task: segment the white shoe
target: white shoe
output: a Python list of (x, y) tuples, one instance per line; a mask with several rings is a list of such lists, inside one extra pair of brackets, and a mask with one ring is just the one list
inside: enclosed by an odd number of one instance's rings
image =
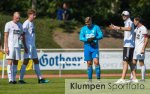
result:
[(101, 80), (97, 80), (98, 83), (101, 83)]
[(127, 83), (132, 83), (132, 79), (131, 79), (127, 81), (125, 82)]
[(132, 80), (133, 83), (137, 83), (140, 82), (136, 79)]
[(123, 84), (127, 82), (123, 79), (120, 79), (114, 83), (119, 84)]
[(126, 81), (126, 83), (137, 83), (140, 82), (136, 79), (132, 80), (134, 79)]
[(92, 79), (90, 79), (84, 83), (88, 84), (91, 84), (92, 83)]

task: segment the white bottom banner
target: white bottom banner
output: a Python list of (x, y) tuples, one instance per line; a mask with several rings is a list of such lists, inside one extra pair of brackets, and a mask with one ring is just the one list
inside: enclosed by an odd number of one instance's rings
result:
[[(63, 70), (83, 70), (87, 69), (87, 65), (85, 61), (84, 60), (84, 53), (82, 52), (48, 52), (44, 53), (40, 52), (41, 53), (38, 53), (40, 64), (41, 71), (42, 70), (59, 70), (61, 66), (62, 71)], [(122, 51), (109, 51), (111, 52), (106, 51), (102, 51), (101, 53), (100, 51), (99, 62), (100, 60), (101, 69), (122, 69), (122, 59), (123, 55)], [(150, 62), (149, 64), (150, 58), (150, 52), (146, 52), (145, 64), (147, 69), (150, 69)], [(139, 66), (136, 68), (140, 69), (139, 64), (136, 64)], [(94, 64), (93, 65), (94, 67)]]

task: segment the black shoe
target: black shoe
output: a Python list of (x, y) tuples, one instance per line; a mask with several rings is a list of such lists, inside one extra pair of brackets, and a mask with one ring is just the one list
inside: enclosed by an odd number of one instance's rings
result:
[(10, 81), (9, 84), (13, 84), (13, 81)]
[(45, 79), (44, 79), (40, 79), (39, 78), (38, 83), (48, 83), (50, 81)]
[(13, 84), (17, 84), (17, 82), (15, 81), (13, 81)]
[(15, 81), (10, 81), (9, 84), (17, 84), (17, 82)]
[(27, 83), (23, 80), (19, 80), (18, 83), (21, 84), (25, 84)]

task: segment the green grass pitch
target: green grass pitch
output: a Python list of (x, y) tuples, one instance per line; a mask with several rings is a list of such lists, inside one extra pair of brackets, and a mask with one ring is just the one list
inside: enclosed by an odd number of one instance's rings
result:
[[(65, 94), (65, 79), (86, 79), (84, 78), (46, 78), (50, 80), (50, 82), (45, 84), (38, 84), (37, 79), (38, 78), (25, 78), (25, 82), (26, 80), (27, 84), (18, 84), (12, 85), (14, 84), (8, 84), (8, 79), (1, 79), (0, 77), (0, 94)], [(63, 74), (82, 74), (87, 72), (84, 70), (82, 71), (62, 71)], [(102, 73), (104, 74), (108, 74), (121, 73), (121, 70), (115, 70), (111, 71), (113, 70), (105, 71), (103, 69)], [(42, 71), (42, 74), (50, 74), (48, 75), (54, 74), (58, 74), (58, 71)], [(109, 79), (115, 79), (115, 81), (121, 77), (102, 77), (102, 81), (104, 79), (108, 79), (109, 82)], [(27, 71), (26, 75), (27, 74), (32, 75), (35, 75), (34, 71)], [(148, 85), (147, 90), (150, 90), (150, 82), (148, 83), (146, 81), (146, 85), (147, 83)], [(146, 79), (150, 79), (150, 77), (147, 76)], [(148, 74), (150, 70), (148, 70), (147, 72)], [(139, 80), (142, 77), (138, 77)], [(128, 79), (129, 79), (129, 77), (125, 78)], [(125, 90), (121, 91), (124, 92), (125, 92)], [(0, 74), (1, 76), (1, 72), (0, 70)], [(102, 94), (106, 94), (108, 93), (104, 93)], [(121, 94), (123, 93), (119, 93), (117, 94)], [(148, 93), (144, 93), (142, 94), (146, 94)], [(140, 71), (137, 72), (140, 73)], [(6, 73), (5, 75), (7, 75)], [(111, 94), (110, 92), (109, 94)], [(128, 94), (130, 94), (129, 92)]]
[[(65, 79), (84, 79), (82, 78), (52, 78), (48, 79), (51, 81), (49, 83), (43, 84), (39, 84), (37, 83), (37, 79), (35, 78), (33, 79), (30, 78), (26, 79), (27, 84), (8, 84), (8, 83), (7, 79), (0, 79), (0, 94), (65, 94)], [(150, 90), (150, 81), (147, 83), (143, 83), (146, 84), (147, 84), (145, 91), (146, 92), (142, 94), (147, 94), (149, 93), (145, 93)], [(111, 81), (108, 79), (114, 78), (112, 79), (116, 79), (116, 77), (112, 78), (114, 77), (110, 77), (110, 78), (106, 79), (103, 80), (102, 78), (102, 81), (105, 81), (105, 84), (107, 81)], [(123, 90), (120, 92), (129, 92), (128, 94), (130, 94), (130, 93), (129, 90)], [(125, 94), (123, 93), (116, 93), (119, 94)], [(108, 92), (107, 93), (103, 93), (103, 94), (107, 94)], [(132, 89), (132, 93), (134, 92)], [(110, 93), (108, 94), (112, 94), (114, 93)], [(99, 93), (94, 93), (97, 94)], [(115, 81), (117, 80), (113, 80)]]

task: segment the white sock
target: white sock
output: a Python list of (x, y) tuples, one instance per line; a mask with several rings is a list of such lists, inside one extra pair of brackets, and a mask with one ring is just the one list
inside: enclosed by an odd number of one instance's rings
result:
[(146, 67), (144, 64), (142, 67), (141, 65), (141, 70), (142, 80), (146, 79), (145, 78), (145, 75)]
[(39, 78), (37, 79), (42, 79), (40, 70), (39, 65), (40, 64), (34, 64), (34, 68), (37, 76)]
[(9, 82), (12, 81), (12, 65), (7, 65), (7, 70), (8, 78)]
[(16, 79), (17, 69), (17, 65), (13, 65), (13, 81), (17, 80)]
[(20, 78), (18, 79), (23, 80), (24, 79), (24, 75), (26, 71), (26, 65), (23, 64), (21, 67), (20, 74)]
[(133, 78), (133, 74), (131, 72), (130, 76), (130, 80), (134, 79)]

